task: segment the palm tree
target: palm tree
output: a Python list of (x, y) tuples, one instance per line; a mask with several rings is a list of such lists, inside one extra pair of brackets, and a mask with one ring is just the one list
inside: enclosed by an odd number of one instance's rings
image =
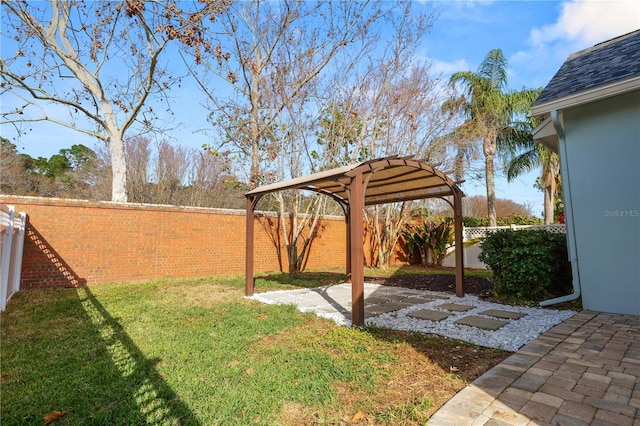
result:
[(496, 49), (489, 51), (476, 72), (464, 71), (453, 74), (450, 79), (451, 85), (460, 84), (464, 90), (464, 96), (450, 103), (458, 106), (465, 118), (464, 123), (456, 129), (459, 140), (474, 141), (482, 140), (482, 151), (485, 158), (485, 172), (489, 226), (496, 226), (494, 157), (498, 152), (501, 145), (517, 145), (531, 136), (525, 133), (530, 126), (527, 122), (526, 115), (534, 101), (540, 93), (540, 89), (526, 89), (506, 92), (507, 82), (507, 62), (501, 50)]
[(545, 224), (549, 224), (553, 223), (555, 217), (554, 212), (554, 205), (557, 189), (557, 184), (559, 176), (559, 156), (540, 143), (532, 141), (530, 144), (520, 146), (525, 149), (508, 160), (506, 167), (508, 182), (522, 174), (530, 171), (538, 167), (542, 168), (540, 179), (540, 183), (544, 191), (544, 214)]

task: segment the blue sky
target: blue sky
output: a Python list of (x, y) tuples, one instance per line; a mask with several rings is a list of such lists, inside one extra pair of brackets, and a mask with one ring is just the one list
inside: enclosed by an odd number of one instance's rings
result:
[[(433, 61), (433, 70), (447, 78), (450, 73), (462, 70), (475, 70), (490, 49), (501, 48), (509, 62), (509, 89), (543, 87), (547, 84), (569, 54), (608, 39), (640, 28), (640, 2), (636, 0), (582, 0), (578, 1), (445, 1), (440, 5), (441, 14), (418, 54)], [(94, 142), (83, 135), (49, 124), (34, 124), (31, 132), (16, 142), (11, 127), (1, 126), (2, 136), (13, 140), (21, 151), (32, 156), (49, 156), (76, 143), (93, 146)], [(206, 112), (203, 107), (201, 117), (194, 116), (192, 107), (198, 92), (184, 89), (180, 92), (173, 90), (175, 116), (166, 125), (176, 129), (169, 131), (169, 139), (179, 141), (184, 145), (199, 147), (208, 140), (206, 135), (197, 131), (206, 126)], [(532, 187), (538, 172), (534, 172), (510, 183), (501, 178), (497, 180), (496, 192), (498, 197), (512, 199), (517, 202), (531, 204), (534, 214), (541, 215), (543, 194)], [(483, 180), (463, 183), (463, 189), (468, 195), (484, 194)], [(415, 7), (432, 7), (424, 1), (415, 1)], [(7, 99), (3, 99), (4, 109), (8, 107)]]
[[(450, 1), (443, 3), (442, 12), (424, 46), (423, 55), (433, 59), (433, 69), (446, 75), (464, 69), (475, 71), (489, 50), (501, 48), (509, 64), (508, 79), (509, 89), (544, 87), (570, 54), (611, 38), (640, 28), (640, 4), (637, 0), (625, 1), (580, 1)], [(500, 198), (509, 198), (517, 202), (532, 205), (534, 214), (542, 216), (543, 194), (532, 187), (539, 172), (535, 171), (508, 184), (503, 177), (496, 180), (496, 195)], [(485, 195), (484, 180), (473, 181), (469, 180), (461, 186), (468, 195)]]

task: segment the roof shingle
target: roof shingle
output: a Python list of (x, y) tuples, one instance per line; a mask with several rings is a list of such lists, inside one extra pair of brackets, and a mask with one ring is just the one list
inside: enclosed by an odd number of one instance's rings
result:
[(570, 55), (537, 99), (534, 106), (566, 97), (582, 91), (640, 75), (640, 29)]

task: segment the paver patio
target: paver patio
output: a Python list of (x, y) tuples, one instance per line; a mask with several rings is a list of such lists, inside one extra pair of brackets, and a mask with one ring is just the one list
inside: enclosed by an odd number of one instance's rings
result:
[(621, 425), (640, 426), (640, 317), (583, 311), (546, 332), (486, 373), (456, 395), (430, 418), (429, 426), (464, 425)]

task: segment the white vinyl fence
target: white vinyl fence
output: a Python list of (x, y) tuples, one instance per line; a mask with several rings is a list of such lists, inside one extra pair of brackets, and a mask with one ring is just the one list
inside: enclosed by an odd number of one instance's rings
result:
[(491, 227), (474, 227), (464, 228), (463, 233), (463, 241), (467, 241), (479, 238), (485, 238), (489, 233), (504, 229), (520, 230), (523, 229), (543, 229), (553, 233), (566, 233), (566, 224), (551, 224), (549, 225), (515, 225)]
[(0, 283), (1, 287), (0, 292), (0, 311), (4, 311), (6, 307), (7, 302), (12, 295), (19, 290), (26, 221), (26, 213), (15, 213), (15, 206), (0, 204)]

